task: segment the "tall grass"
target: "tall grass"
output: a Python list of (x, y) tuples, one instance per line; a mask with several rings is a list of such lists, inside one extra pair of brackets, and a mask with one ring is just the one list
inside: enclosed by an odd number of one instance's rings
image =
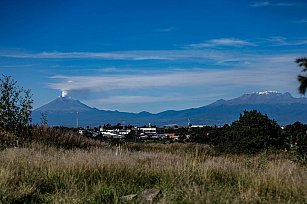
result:
[(102, 147), (106, 144), (102, 142), (94, 139), (85, 137), (76, 132), (75, 131), (64, 128), (53, 128), (45, 126), (35, 126), (31, 128), (31, 141), (45, 145), (45, 146), (62, 148), (69, 149), (79, 148), (83, 148)]
[(44, 146), (40, 144), (33, 144), (26, 148), (11, 148), (1, 151), (0, 160), (0, 203), (82, 203), (122, 203), (120, 197), (130, 194), (136, 194), (148, 188), (156, 187), (162, 189), (162, 196), (155, 202), (164, 203), (307, 203), (307, 171), (306, 167), (290, 161), (281, 154), (274, 154), (270, 155), (262, 154), (251, 156), (222, 155), (218, 156), (213, 154), (208, 146), (191, 146), (183, 144), (143, 144), (143, 148), (130, 144), (120, 147), (99, 147), (87, 149), (75, 149), (67, 150)]

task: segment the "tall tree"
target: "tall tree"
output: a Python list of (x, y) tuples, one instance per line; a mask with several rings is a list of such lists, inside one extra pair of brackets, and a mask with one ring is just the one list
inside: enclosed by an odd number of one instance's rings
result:
[(302, 72), (306, 72), (306, 75), (305, 76), (301, 75), (298, 75), (298, 81), (300, 82), (299, 91), (301, 94), (305, 94), (307, 86), (307, 58), (298, 58), (297, 60), (296, 58), (296, 62), (300, 68), (301, 66), (302, 68)]
[(32, 105), (33, 101), (31, 98), (30, 90), (18, 87), (16, 81), (9, 76), (2, 75), (2, 77), (0, 80), (0, 128), (18, 133), (22, 133), (30, 126), (31, 118)]
[(279, 132), (280, 128), (276, 121), (271, 119), (266, 115), (262, 114), (256, 110), (249, 111), (245, 110), (243, 116), (241, 113), (239, 120), (233, 122), (230, 128), (227, 132), (223, 142), (224, 142), (220, 148), (230, 152), (241, 153), (254, 153), (271, 148), (281, 148), (283, 145), (283, 138), (281, 138)]

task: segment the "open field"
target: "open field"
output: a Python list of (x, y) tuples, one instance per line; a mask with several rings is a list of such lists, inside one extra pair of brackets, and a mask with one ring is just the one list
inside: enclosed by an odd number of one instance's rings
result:
[[(266, 154), (262, 153), (253, 156), (241, 155), (217, 155), (206, 145), (180, 144), (173, 144), (131, 144), (123, 147), (109, 146), (84, 150), (80, 149), (66, 150), (34, 144), (24, 148), (9, 148), (1, 151), (0, 162), (0, 203), (7, 203), (18, 202), (35, 203), (119, 203), (123, 202), (120, 197), (131, 194), (136, 194), (146, 189), (154, 187), (161, 189), (162, 193), (154, 202), (161, 203), (307, 203), (307, 168), (289, 160), (282, 153)], [(138, 199), (130, 202), (139, 203)]]

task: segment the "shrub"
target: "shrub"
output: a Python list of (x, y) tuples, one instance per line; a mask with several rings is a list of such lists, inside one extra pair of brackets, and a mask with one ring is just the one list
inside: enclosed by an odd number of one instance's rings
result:
[(225, 132), (225, 137), (223, 142), (218, 146), (220, 150), (228, 152), (239, 153), (254, 153), (271, 148), (279, 148), (284, 146), (284, 140), (281, 136), (280, 132), (280, 128), (276, 121), (269, 119), (267, 115), (263, 115), (255, 110), (249, 111), (244, 110), (243, 116), (242, 113), (238, 121), (233, 122), (231, 126), (227, 132)]
[(13, 147), (17, 147), (20, 142), (19, 140), (18, 142), (18, 137), (14, 134), (1, 129), (0, 132), (0, 150), (2, 150), (6, 148)]
[(297, 160), (307, 163), (307, 125), (305, 125), (299, 122), (296, 122), (295, 124), (289, 125), (286, 126), (283, 132), (284, 136), (286, 139), (286, 147), (292, 154), (292, 155), (296, 161)]

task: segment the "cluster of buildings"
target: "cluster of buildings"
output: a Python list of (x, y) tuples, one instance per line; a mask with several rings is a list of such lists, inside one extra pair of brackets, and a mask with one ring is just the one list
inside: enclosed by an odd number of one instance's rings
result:
[(102, 128), (104, 127), (91, 129), (89, 128), (83, 129), (79, 129), (79, 133), (82, 135), (93, 137), (101, 137), (107, 139), (123, 139), (130, 136), (143, 140), (160, 140), (167, 139), (178, 140), (179, 135), (177, 137), (175, 133), (166, 133), (165, 128), (152, 127), (149, 123), (149, 126), (143, 127), (134, 127), (126, 128), (125, 126), (113, 128)]

